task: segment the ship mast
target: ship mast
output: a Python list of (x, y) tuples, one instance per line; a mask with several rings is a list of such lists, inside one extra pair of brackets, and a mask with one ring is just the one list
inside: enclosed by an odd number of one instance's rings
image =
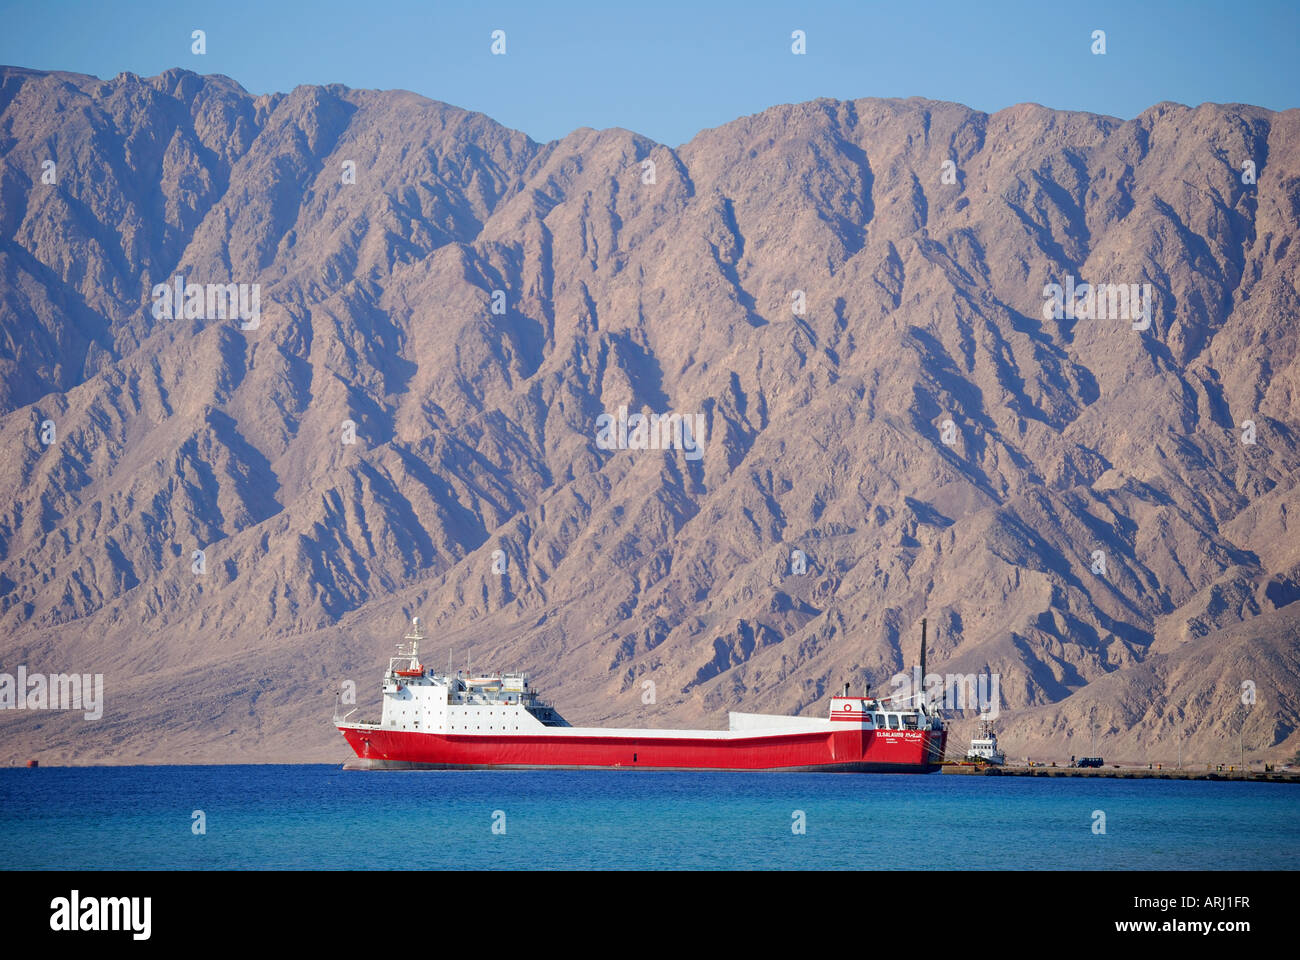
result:
[(419, 617), (417, 616), (412, 618), (412, 624), (410, 632), (404, 636), (404, 641), (407, 649), (403, 649), (403, 645), (399, 645), (399, 655), (412, 657), (415, 662), (419, 662), (419, 642), (424, 638), (420, 631), (419, 624)]
[(920, 652), (920, 689), (918, 692), (918, 702), (923, 710), (927, 706), (924, 691), (926, 680), (926, 654), (927, 622), (926, 618), (922, 618), (922, 630)]

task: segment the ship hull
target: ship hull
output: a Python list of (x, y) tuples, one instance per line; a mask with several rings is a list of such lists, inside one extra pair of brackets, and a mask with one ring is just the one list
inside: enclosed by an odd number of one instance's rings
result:
[(425, 733), (404, 730), (340, 725), (340, 730), (358, 757), (347, 765), (350, 769), (604, 769), (737, 770), (781, 772), (891, 772), (924, 773), (937, 771), (945, 748), (946, 731), (878, 731), (866, 729), (803, 731), (765, 735), (708, 737), (547, 734), (474, 736)]

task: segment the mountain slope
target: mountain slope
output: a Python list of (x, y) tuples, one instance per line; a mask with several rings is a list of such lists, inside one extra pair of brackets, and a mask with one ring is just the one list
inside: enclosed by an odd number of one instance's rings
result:
[[(477, 115), (407, 93), (313, 87), (253, 98), (226, 77), (94, 78), (5, 67), (0, 77), (0, 367), (0, 486), (0, 671), (104, 673), (105, 718), (50, 712), (2, 712), (4, 755), (81, 761), (342, 758), (346, 749), (328, 722), (336, 688), (352, 679), (364, 703), (407, 616), (420, 614), (431, 630), (426, 659), (529, 669), (575, 722), (724, 726), (727, 709), (823, 712), (829, 689), (866, 673), (879, 688), (916, 657), (917, 620), (930, 618), (934, 670), (999, 674), (1008, 744), (1016, 755), (1066, 749), (1084, 716), (1104, 705), (1112, 747), (1135, 759), (1176, 755), (1169, 715), (1198, 732), (1185, 757), (1224, 757), (1237, 741), (1237, 671), (1258, 688), (1248, 739), (1271, 758), (1298, 747), (1295, 689), (1300, 560), (1287, 527), (1297, 504), (1296, 234), (1300, 220), (1300, 114), (1238, 105), (1157, 105), (1131, 121), (1022, 105), (990, 115), (926, 100), (812, 101), (742, 118), (673, 149), (624, 130), (580, 130), (544, 146)], [(600, 448), (597, 418), (620, 409), (702, 416), (703, 452)], [(154, 284), (258, 284), (258, 320), (156, 317)], [(1150, 323), (1051, 315), (1045, 286), (1150, 284)], [(56, 161), (57, 183), (41, 183), (44, 160)]]

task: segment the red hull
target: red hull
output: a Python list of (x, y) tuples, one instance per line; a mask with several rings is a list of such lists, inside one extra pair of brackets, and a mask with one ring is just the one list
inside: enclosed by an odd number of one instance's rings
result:
[(340, 726), (341, 731), (362, 762), (356, 765), (374, 768), (620, 768), (857, 772), (933, 772), (944, 754), (946, 731), (878, 731), (862, 729), (798, 732), (740, 738), (620, 737), (615, 734), (595, 736), (565, 735), (492, 736), (448, 735)]

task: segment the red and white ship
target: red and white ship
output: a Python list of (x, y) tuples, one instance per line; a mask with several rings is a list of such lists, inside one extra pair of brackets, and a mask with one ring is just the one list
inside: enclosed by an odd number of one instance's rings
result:
[(831, 697), (828, 719), (731, 712), (727, 731), (587, 728), (571, 726), (551, 704), (540, 700), (524, 674), (442, 675), (424, 667), (419, 656), (418, 617), (384, 676), (382, 716), (378, 722), (362, 722), (336, 716), (335, 723), (357, 755), (347, 769), (570, 769), (623, 768), (813, 772), (934, 772), (944, 756), (947, 733), (941, 715), (928, 711), (922, 701), (911, 707), (884, 699), (843, 695)]

